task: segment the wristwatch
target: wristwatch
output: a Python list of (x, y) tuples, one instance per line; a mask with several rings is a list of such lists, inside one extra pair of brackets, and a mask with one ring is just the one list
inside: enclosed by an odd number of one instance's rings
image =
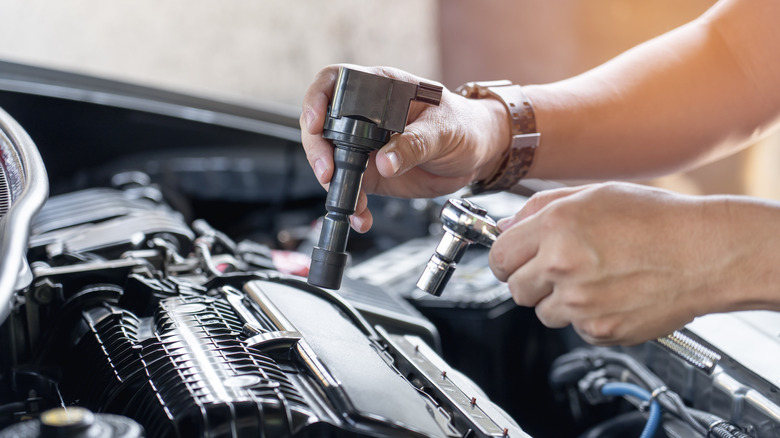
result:
[(525, 96), (521, 86), (514, 84), (507, 80), (495, 81), (469, 82), (458, 87), (455, 91), (468, 98), (478, 99), (487, 98), (495, 98), (502, 102), (508, 110), (511, 118), (511, 142), (497, 170), (490, 176), (483, 180), (472, 182), (469, 186), (470, 194), (475, 194), (508, 190), (519, 182), (528, 172), (532, 164), (535, 152), (540, 140), (540, 135), (537, 131), (533, 107), (529, 99)]

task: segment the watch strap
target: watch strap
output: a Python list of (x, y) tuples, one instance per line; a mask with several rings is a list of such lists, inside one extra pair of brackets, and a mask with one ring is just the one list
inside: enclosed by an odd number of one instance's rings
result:
[(471, 194), (508, 190), (519, 182), (530, 170), (536, 150), (540, 140), (540, 135), (537, 131), (533, 106), (519, 85), (513, 84), (508, 80), (484, 82), (471, 82), (458, 87), (455, 91), (468, 98), (495, 98), (504, 104), (510, 114), (512, 139), (498, 167), (492, 175), (482, 180), (473, 182), (469, 187)]

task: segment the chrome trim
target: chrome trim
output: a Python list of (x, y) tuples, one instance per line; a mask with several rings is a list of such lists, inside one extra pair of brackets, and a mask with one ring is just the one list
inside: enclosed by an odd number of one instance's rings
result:
[(249, 296), (261, 309), (271, 321), (278, 330), (283, 331), (295, 332), (297, 330), (292, 324), (276, 306), (272, 302), (255, 281), (245, 283), (244, 290)]
[(341, 384), (327, 369), (326, 367), (305, 340), (301, 340), (296, 345), (296, 349), (300, 357), (307, 365), (309, 369), (315, 376), (322, 386), (326, 388), (332, 388), (340, 390)]
[[(501, 437), (528, 437), (516, 423), (489, 400), (485, 394), (445, 362), (419, 337), (411, 335), (401, 335), (391, 334), (378, 326), (378, 333), (394, 352), (399, 355), (399, 359), (407, 363), (417, 371), (419, 377), (426, 380), (429, 386), (437, 392), (439, 397), (448, 399), (454, 408), (458, 410), (463, 418), (469, 419), (482, 436)], [(499, 424), (500, 420), (506, 424)]]
[(245, 330), (247, 325), (250, 330), (255, 330), (261, 333), (263, 325), (257, 320), (253, 314), (242, 302), (243, 294), (239, 291), (231, 286), (223, 286), (220, 290), (223, 294), (230, 305), (245, 324)]
[(262, 350), (271, 346), (277, 346), (281, 345), (289, 347), (289, 346), (294, 345), (303, 339), (302, 335), (296, 331), (280, 331), (276, 332), (270, 332), (257, 334), (247, 339), (246, 342), (248, 346)]
[[(305, 339), (297, 338), (301, 335), (294, 326), (272, 302), (268, 296), (263, 292), (258, 282), (253, 281), (245, 284), (243, 289), (249, 296), (261, 309), (274, 325), (280, 332), (279, 340), (295, 341), (295, 349), (301, 358), (323, 387), (340, 390), (341, 385), (334, 376), (330, 373), (314, 351), (308, 344)], [(255, 338), (260, 339), (256, 336), (247, 340), (253, 342)]]
[(45, 202), (48, 195), (48, 179), (43, 162), (33, 141), (20, 125), (7, 113), (0, 108), (0, 141), (5, 142), (18, 154), (24, 182), (20, 192), (14, 198), (6, 215), (0, 219), (0, 324), (2, 324), (11, 312), (14, 301), (14, 293), (29, 286), (32, 279), (29, 267), (25, 258), (32, 219)]

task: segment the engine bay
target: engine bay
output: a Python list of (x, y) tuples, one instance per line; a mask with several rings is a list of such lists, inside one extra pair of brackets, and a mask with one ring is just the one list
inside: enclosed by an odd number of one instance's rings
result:
[[(3, 157), (0, 182), (1, 260), (0, 297), (4, 297), (0, 337), (0, 437), (55, 436), (187, 437), (298, 436), (543, 437), (577, 436), (780, 437), (779, 317), (771, 312), (748, 312), (699, 318), (668, 343), (652, 342), (629, 348), (601, 348), (585, 345), (572, 330), (550, 330), (540, 324), (532, 309), (516, 307), (507, 288), (489, 273), (486, 248), (470, 250), (440, 298), (418, 291), (414, 284), (441, 236), (436, 216), (446, 200), (370, 198), (376, 226), (349, 241), (350, 262), (340, 291), (311, 286), (305, 281), (325, 194), (311, 173), (299, 143), (297, 116), (277, 109), (242, 106), (59, 72), (0, 62), (0, 98)], [(513, 214), (527, 198), (501, 193), (477, 200), (495, 217)]]

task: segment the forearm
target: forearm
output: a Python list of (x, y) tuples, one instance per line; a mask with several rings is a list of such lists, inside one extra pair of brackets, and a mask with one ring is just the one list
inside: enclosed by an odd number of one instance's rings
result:
[(780, 13), (780, 3), (771, 0), (755, 1), (734, 0), (723, 2), (695, 21), (635, 48), (599, 67), (574, 78), (551, 84), (525, 87), (526, 92), (534, 104), (538, 128), (543, 137), (529, 177), (564, 179), (626, 179), (643, 178), (688, 168), (733, 152), (775, 124), (780, 106), (772, 103), (780, 101), (780, 58), (774, 53), (780, 45), (780, 36), (773, 21)]

